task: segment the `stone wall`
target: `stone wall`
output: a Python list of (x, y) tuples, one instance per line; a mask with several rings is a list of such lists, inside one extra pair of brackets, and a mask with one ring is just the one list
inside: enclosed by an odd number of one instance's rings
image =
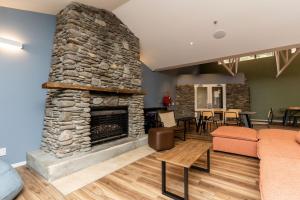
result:
[[(249, 111), (251, 110), (250, 105), (250, 89), (248, 85), (246, 84), (226, 84), (226, 104), (227, 109), (241, 109), (244, 111)], [(194, 86), (192, 85), (181, 85), (176, 87), (176, 117), (194, 116), (194, 103), (195, 105), (194, 96)]]
[[(51, 71), (50, 70), (49, 81), (54, 82), (60, 82), (111, 88), (130, 89), (141, 89), (141, 69), (139, 40), (114, 14), (108, 11), (92, 7), (77, 3), (72, 3), (60, 12), (57, 16), (57, 26), (53, 51)], [(144, 134), (143, 101), (143, 95), (129, 95), (125, 96), (115, 94), (105, 95), (100, 93), (96, 94), (91, 94), (87, 91), (63, 90), (49, 90), (47, 97), (44, 122), (44, 128), (41, 149), (52, 153), (59, 158), (73, 155), (75, 152), (91, 150), (90, 136), (90, 107), (94, 105), (104, 106), (107, 105), (125, 105), (129, 106), (129, 136), (133, 137)]]
[(244, 111), (249, 111), (251, 110), (250, 103), (250, 89), (248, 85), (246, 84), (227, 84), (226, 87), (226, 94), (227, 98), (226, 102), (228, 110), (229, 109), (241, 109)]
[(77, 83), (96, 86), (107, 87), (129, 88), (136, 89), (141, 88), (141, 69), (139, 40), (114, 14), (108, 11), (87, 6), (77, 3), (72, 3), (63, 10), (57, 16), (57, 24), (52, 61), (52, 66), (49, 78), (49, 81), (59, 81), (69, 83)]
[(182, 85), (180, 86), (176, 86), (176, 113), (175, 111), (176, 118), (191, 116), (194, 116), (194, 86), (192, 85)]

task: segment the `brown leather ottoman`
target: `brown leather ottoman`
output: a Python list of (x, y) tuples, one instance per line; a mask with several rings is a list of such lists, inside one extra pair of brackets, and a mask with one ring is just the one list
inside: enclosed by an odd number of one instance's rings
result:
[(150, 147), (158, 151), (166, 150), (170, 149), (174, 147), (174, 130), (171, 128), (152, 128), (149, 130), (148, 137), (148, 143)]

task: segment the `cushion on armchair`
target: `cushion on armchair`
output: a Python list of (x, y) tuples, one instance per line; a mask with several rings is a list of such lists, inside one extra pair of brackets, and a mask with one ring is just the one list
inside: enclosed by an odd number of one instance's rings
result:
[(1, 160), (0, 161), (0, 200), (11, 200), (15, 198), (19, 193), (22, 189), (23, 185), (22, 181), (19, 175), (14, 168), (13, 168), (8, 164)]
[(163, 113), (159, 113), (159, 115), (160, 119), (164, 126), (165, 127), (169, 128), (172, 127), (177, 126), (174, 114), (174, 112), (165, 112)]

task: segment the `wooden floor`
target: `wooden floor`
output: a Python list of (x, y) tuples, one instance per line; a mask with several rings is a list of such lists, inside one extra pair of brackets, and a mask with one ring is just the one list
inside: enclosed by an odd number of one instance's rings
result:
[[(64, 197), (52, 186), (34, 173), (23, 167), (18, 169), (24, 181), (25, 185), (24, 190), (16, 200), (58, 200), (62, 199), (71, 200), (140, 200), (169, 199), (161, 194), (161, 163), (154, 156), (160, 153), (155, 153), (131, 164), (68, 195)], [(260, 196), (258, 184), (259, 176), (259, 161), (256, 159), (217, 152), (212, 152), (211, 157), (211, 174), (191, 169), (189, 176), (189, 189), (190, 199), (209, 200), (259, 200)], [(176, 194), (183, 195), (183, 168), (167, 165), (167, 189)], [(198, 164), (205, 165), (205, 155), (202, 161), (202, 157)]]

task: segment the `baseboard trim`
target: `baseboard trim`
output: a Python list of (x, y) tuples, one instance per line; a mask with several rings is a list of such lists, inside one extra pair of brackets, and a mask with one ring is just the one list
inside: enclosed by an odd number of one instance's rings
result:
[(26, 165), (26, 161), (23, 161), (21, 162), (16, 163), (10, 165), (14, 168), (15, 168)]
[[(263, 122), (267, 123), (268, 121), (269, 120), (261, 119), (250, 119), (254, 122)], [(278, 123), (282, 123), (284, 121), (280, 120), (272, 120), (272, 122)]]

